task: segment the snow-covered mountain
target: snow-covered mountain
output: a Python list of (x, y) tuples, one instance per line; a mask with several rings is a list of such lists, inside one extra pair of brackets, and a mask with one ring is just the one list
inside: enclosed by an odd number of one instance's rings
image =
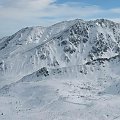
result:
[[(69, 21), (64, 21), (48, 27), (28, 27), (21, 30), (16, 33), (12, 36), (6, 37), (0, 40), (0, 102), (2, 107), (0, 109), (1, 114), (1, 118), (7, 120), (7, 119), (14, 120), (18, 119), (23, 120), (90, 120), (88, 119), (97, 120), (114, 120), (120, 120), (120, 108), (119, 104), (120, 98), (120, 53), (120, 23), (116, 23), (112, 21), (104, 19), (99, 19), (92, 21), (86, 21), (79, 19)], [(12, 108), (12, 110), (8, 109)]]

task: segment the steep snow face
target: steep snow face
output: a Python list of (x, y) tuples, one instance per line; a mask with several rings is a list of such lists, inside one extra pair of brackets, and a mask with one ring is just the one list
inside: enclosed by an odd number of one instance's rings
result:
[(109, 58), (118, 55), (120, 50), (120, 24), (112, 22), (112, 21), (102, 19), (93, 21), (85, 21), (77, 19), (72, 21), (67, 21), (61, 22), (46, 28), (42, 27), (35, 27), (27, 28), (23, 29), (11, 36), (6, 38), (2, 39), (0, 43), (1, 48), (0, 53), (0, 66), (1, 70), (0, 74), (3, 74), (3, 76), (7, 76), (10, 78), (16, 76), (20, 76), (22, 77), (35, 71), (43, 67), (55, 68), (64, 67), (68, 67), (72, 65), (82, 65), (90, 61), (100, 58)]
[[(35, 47), (45, 43), (46, 42), (50, 40), (56, 35), (68, 28), (68, 27), (73, 24), (78, 20), (73, 20), (75, 21), (68, 21), (70, 22), (65, 21), (54, 25), (47, 28), (43, 27), (28, 27), (23, 29), (19, 31), (13, 35), (8, 37), (6, 37), (0, 40), (0, 59), (1, 67), (0, 65), (1, 71), (2, 71), (6, 74), (13, 74), (15, 75), (19, 73), (23, 69), (23, 73), (28, 73), (28, 71), (29, 69), (29, 72), (34, 71), (34, 68), (36, 68), (36, 65), (32, 65), (36, 62), (35, 61), (37, 62), (38, 56), (39, 53), (37, 52)], [(34, 50), (29, 53), (29, 55), (27, 51), (31, 50), (32, 49)], [(26, 64), (29, 64), (29, 68), (27, 68), (28, 65)], [(41, 58), (44, 58), (44, 56), (41, 56)], [(26, 70), (24, 70), (25, 67)], [(40, 67), (39, 65), (38, 67)], [(15, 63), (17, 64), (14, 64)], [(31, 71), (30, 70), (31, 68)], [(14, 73), (11, 73), (12, 72)]]

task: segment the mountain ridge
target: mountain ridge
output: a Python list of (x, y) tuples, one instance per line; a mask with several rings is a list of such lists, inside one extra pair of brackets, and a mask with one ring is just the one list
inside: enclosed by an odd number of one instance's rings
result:
[[(32, 63), (35, 64), (36, 61), (38, 65), (37, 64), (38, 68), (35, 68), (37, 70), (40, 66), (43, 67), (47, 65), (42, 66), (41, 66), (39, 62), (44, 60), (44, 58), (46, 63), (43, 64), (49, 64), (50, 60), (52, 62), (50, 64), (54, 64), (54, 62), (56, 62), (55, 64), (63, 65), (59, 67), (70, 65), (69, 64), (69, 60), (70, 61), (77, 61), (75, 62), (71, 62), (70, 64), (76, 65), (75, 64), (80, 60), (79, 64), (81, 64), (89, 61), (90, 60), (98, 58), (106, 58), (103, 56), (106, 56), (111, 57), (119, 54), (119, 48), (120, 50), (119, 44), (119, 40), (120, 35), (119, 31), (120, 25), (111, 21), (103, 19), (100, 19), (92, 21), (85, 21), (80, 19), (76, 19), (76, 20), (60, 22), (47, 28), (39, 27), (32, 27), (28, 28), (28, 27), (21, 30), (16, 33), (10, 39), (9, 37), (5, 40), (11, 39), (9, 40), (21, 41), (17, 43), (8, 43), (9, 47), (5, 47), (5, 51), (4, 49), (0, 51), (0, 55), (6, 54), (5, 56), (5, 60), (4, 61), (4, 57), (0, 60), (5, 62), (7, 60), (13, 62), (9, 59), (13, 59), (16, 55), (16, 57), (18, 56), (22, 58), (28, 55), (28, 57), (26, 60), (26, 62), (30, 60), (31, 59), (32, 61), (31, 65), (28, 66), (31, 66), (33, 70), (34, 69)], [(114, 33), (114, 29), (119, 33), (115, 34)], [(78, 56), (76, 60), (73, 57)], [(21, 61), (17, 64), (23, 64)], [(48, 65), (50, 67), (55, 67), (52, 65)], [(17, 35), (20, 37), (13, 38)], [(35, 57), (35, 58), (30, 58), (30, 56)], [(54, 52), (58, 52), (58, 54), (54, 53)], [(32, 35), (32, 33), (33, 29), (34, 31)], [(39, 51), (40, 53), (42, 55), (39, 55)], [(84, 58), (79, 58), (81, 56)], [(33, 60), (32, 59), (36, 59), (35, 61)], [(92, 34), (94, 31), (94, 35)], [(42, 53), (41, 49), (43, 49)], [(7, 51), (7, 55), (5, 52)], [(62, 55), (58, 55), (59, 53)], [(9, 58), (6, 57), (9, 56)], [(33, 55), (36, 54), (35, 56)], [(13, 66), (8, 66), (11, 67)]]

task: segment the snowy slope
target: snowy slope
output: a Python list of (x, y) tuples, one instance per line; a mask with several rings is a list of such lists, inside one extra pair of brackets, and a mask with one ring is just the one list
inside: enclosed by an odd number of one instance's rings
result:
[(120, 75), (120, 24), (108, 20), (102, 19), (91, 21), (86, 21), (79, 19), (69, 21), (64, 21), (48, 27), (31, 27), (25, 28), (19, 31), (10, 37), (6, 37), (0, 40), (0, 107), (0, 120), (18, 120), (16, 119), (23, 120), (91, 120), (120, 120)]
[[(89, 120), (90, 118), (93, 120), (107, 120), (111, 120), (115, 119), (119, 120), (120, 108), (119, 103), (120, 105), (120, 97), (118, 91), (120, 91), (119, 83), (116, 87), (116, 84), (120, 79), (120, 73), (119, 69), (113, 67), (120, 65), (120, 55), (109, 59), (102, 59), (94, 61), (83, 66), (75, 66), (67, 67), (56, 69), (49, 69), (43, 68), (37, 71), (32, 74), (25, 77), (17, 82), (10, 85), (5, 86), (0, 90), (0, 94), (1, 106), (0, 110), (4, 114), (0, 117), (7, 120), (8, 118), (12, 120), (16, 119), (35, 120), (67, 120)], [(15, 114), (12, 117), (11, 114)], [(12, 111), (10, 110), (12, 107)]]

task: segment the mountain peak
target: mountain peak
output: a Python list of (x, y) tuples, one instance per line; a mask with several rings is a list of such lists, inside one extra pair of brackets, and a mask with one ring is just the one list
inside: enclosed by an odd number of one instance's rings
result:
[[(43, 27), (39, 26), (35, 27), (28, 27), (24, 28), (13, 35), (9, 37), (3, 39), (1, 43), (0, 44), (0, 55), (2, 56), (0, 59), (1, 61), (5, 61), (4, 63), (6, 67), (7, 68), (3, 68), (9, 73), (9, 69), (14, 67), (18, 75), (19, 70), (22, 74), (27, 74), (39, 69), (43, 67), (49, 66), (50, 68), (63, 67), (68, 67), (72, 65), (82, 65), (90, 61), (100, 58), (108, 58), (118, 55), (120, 51), (120, 30), (118, 24), (115, 23), (111, 21), (104, 19), (100, 19), (89, 21), (85, 21), (80, 19), (76, 19), (74, 20), (60, 22), (51, 26), (47, 27)], [(15, 60), (16, 58), (16, 62), (19, 66), (19, 64), (24, 64), (24, 66), (19, 67), (16, 68), (16, 66), (12, 65), (13, 61), (13, 59)], [(19, 59), (23, 59), (18, 61), (17, 58), (19, 55)], [(28, 69), (25, 68), (29, 65)]]

